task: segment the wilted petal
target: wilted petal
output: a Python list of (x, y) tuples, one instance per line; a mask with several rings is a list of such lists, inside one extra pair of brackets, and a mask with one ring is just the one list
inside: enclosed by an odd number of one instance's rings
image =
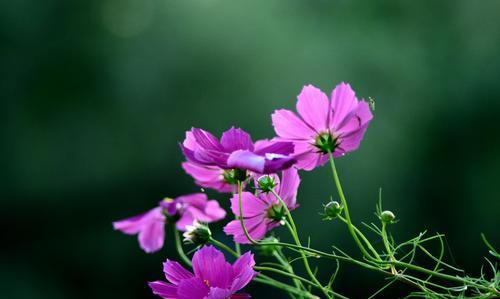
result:
[(304, 86), (301, 92), (298, 96), (297, 107), (296, 107), (299, 114), (303, 120), (318, 132), (323, 131), (327, 129), (327, 120), (329, 113), (329, 104), (328, 97), (321, 90), (317, 88), (312, 85)]

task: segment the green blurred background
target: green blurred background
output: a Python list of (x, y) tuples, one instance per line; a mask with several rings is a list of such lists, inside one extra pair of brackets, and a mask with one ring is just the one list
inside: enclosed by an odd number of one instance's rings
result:
[[(0, 290), (2, 298), (154, 298), (144, 282), (162, 278), (162, 262), (167, 256), (176, 258), (169, 234), (166, 247), (158, 254), (147, 255), (138, 248), (136, 238), (112, 231), (111, 222), (147, 210), (164, 197), (199, 191), (179, 166), (183, 158), (177, 145), (191, 126), (201, 127), (218, 134), (232, 125), (243, 127), (257, 139), (273, 136), (270, 115), (277, 108), (293, 109), (301, 86), (311, 83), (328, 92), (340, 81), (350, 82), (360, 97), (376, 99), (376, 115), (359, 150), (337, 161), (355, 223), (376, 220), (373, 214), (379, 186), (384, 189), (384, 204), (402, 220), (392, 228), (400, 242), (425, 230), (447, 233), (447, 260), (477, 275), (487, 253), (478, 234), (484, 231), (495, 245), (500, 245), (499, 222), (500, 136), (497, 120), (500, 107), (500, 1), (266, 1), (172, 0), (32, 1), (1, 1), (0, 6), (0, 63), (2, 199), (1, 203)], [(340, 223), (320, 221), (321, 204), (335, 194), (327, 167), (304, 174), (295, 216), (304, 239), (310, 234), (313, 246), (327, 250), (331, 242), (354, 253), (353, 243)], [(335, 290), (356, 298), (364, 298), (384, 283), (383, 277), (343, 265)], [(253, 284), (248, 289), (256, 298), (287, 298), (282, 293)], [(406, 286), (397, 286), (383, 296), (390, 298), (405, 294)], [(208, 191), (210, 197), (219, 199), (227, 208), (227, 196)], [(331, 263), (321, 263), (324, 274), (334, 268)], [(216, 226), (216, 238), (228, 241)]]

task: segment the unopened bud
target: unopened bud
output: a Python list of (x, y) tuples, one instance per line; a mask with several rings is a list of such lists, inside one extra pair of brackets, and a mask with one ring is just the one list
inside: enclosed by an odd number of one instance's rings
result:
[(186, 232), (183, 233), (185, 243), (186, 242), (193, 243), (193, 244), (198, 245), (203, 245), (209, 242), (209, 241), (211, 237), (211, 232), (208, 226), (199, 222), (195, 220), (192, 225), (186, 225)]
[(324, 206), (324, 213), (326, 217), (326, 219), (335, 219), (342, 211), (343, 207), (336, 201), (332, 201), (330, 202)]
[(382, 222), (387, 223), (392, 223), (395, 219), (396, 217), (393, 212), (389, 211), (390, 210), (385, 210), (380, 214), (380, 218)]
[(264, 175), (266, 176), (262, 176), (257, 180), (258, 182), (258, 187), (262, 192), (267, 193), (271, 191), (276, 185), (276, 183), (275, 178), (269, 175)]

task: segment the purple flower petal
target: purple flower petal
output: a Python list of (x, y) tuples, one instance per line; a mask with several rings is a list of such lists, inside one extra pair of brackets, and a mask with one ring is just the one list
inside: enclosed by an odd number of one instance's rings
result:
[(215, 137), (210, 133), (201, 129), (196, 128), (192, 128), (192, 130), (191, 131), (196, 141), (199, 146), (206, 150), (223, 151), (225, 151), (223, 147), (219, 142), (216, 137)]
[(266, 153), (270, 153), (284, 155), (289, 155), (293, 153), (294, 151), (294, 146), (293, 142), (286, 142), (274, 140), (258, 140), (255, 145), (255, 149), (254, 153), (255, 153), (259, 155), (265, 155)]
[(216, 287), (214, 288), (210, 288), (210, 291), (208, 295), (205, 299), (223, 299), (230, 298), (232, 294), (232, 291), (229, 289), (225, 289)]
[(349, 84), (343, 82), (338, 85), (335, 88), (332, 92), (331, 101), (331, 105), (333, 112), (330, 122), (329, 127), (332, 128), (338, 128), (340, 124), (344, 121), (357, 106), (358, 102), (354, 92)]
[(279, 189), (278, 193), (283, 200), (287, 205), (288, 208), (293, 209), (296, 205), (296, 197), (298, 188), (300, 183), (300, 178), (297, 169), (291, 168), (282, 172), (282, 177), (280, 181)]
[(314, 143), (314, 137), (316, 134), (316, 132), (294, 113), (288, 110), (281, 109), (275, 111), (272, 115), (272, 121), (274, 129), (276, 133), (279, 137), (284, 138), (291, 140), (312, 140)]
[(239, 150), (232, 153), (229, 157), (227, 161), (228, 166), (232, 168), (236, 168), (247, 169), (259, 173), (263, 173), (266, 160), (263, 156), (254, 153), (247, 150)]
[(177, 293), (179, 299), (203, 299), (207, 296), (209, 292), (209, 288), (205, 282), (201, 278), (197, 277), (194, 277), (189, 279), (183, 280), (179, 283)]
[(312, 85), (304, 86), (301, 92), (298, 96), (297, 107), (296, 107), (299, 114), (303, 120), (318, 132), (326, 131), (328, 127), (327, 120), (329, 113), (329, 104), (328, 97), (321, 90), (317, 88)]
[(295, 142), (295, 152), (294, 156), (297, 162), (294, 166), (300, 169), (308, 171), (312, 170), (317, 167), (325, 164), (328, 160), (328, 156), (322, 153), (318, 153), (318, 149), (312, 145), (308, 143), (304, 142)]
[(288, 169), (298, 161), (293, 157), (289, 156), (285, 156), (277, 154), (266, 154), (265, 157), (266, 158), (264, 168), (264, 170), (260, 173), (267, 174), (275, 173), (281, 170)]
[(167, 260), (163, 265), (163, 270), (165, 274), (166, 279), (175, 285), (178, 285), (180, 281), (194, 277), (194, 275), (183, 267), (177, 262), (173, 261), (167, 259)]
[(221, 143), (227, 152), (232, 152), (238, 150), (246, 150), (253, 151), (254, 147), (253, 142), (249, 134), (241, 129), (232, 127), (228, 131), (224, 132), (221, 138)]
[(195, 183), (199, 186), (206, 188), (210, 188), (220, 192), (227, 193), (232, 191), (231, 185), (225, 182), (223, 176), (224, 170), (216, 166), (208, 166), (200, 165), (193, 163), (189, 162), (185, 162), (181, 164), (185, 171), (195, 179)]
[(145, 252), (150, 253), (157, 251), (163, 246), (164, 240), (164, 233), (165, 217), (162, 212), (162, 208), (158, 207), (143, 214), (113, 223), (114, 228), (128, 234), (139, 234), (138, 238), (140, 246)]
[[(268, 230), (270, 221), (266, 218), (264, 214), (249, 218), (244, 219), (245, 226), (248, 232), (252, 239), (259, 240), (263, 238)], [(235, 242), (242, 244), (249, 244), (251, 243), (248, 239), (244, 233), (240, 220), (233, 220), (226, 225), (223, 230), (228, 235), (232, 235)]]
[(252, 252), (248, 252), (239, 257), (233, 265), (233, 269), (235, 274), (235, 278), (232, 284), (231, 289), (233, 293), (241, 289), (247, 285), (257, 274), (253, 269), (255, 263)]
[(217, 287), (226, 289), (229, 288), (234, 277), (232, 266), (226, 261), (223, 254), (212, 246), (205, 246), (195, 253), (192, 260), (193, 269), (196, 277), (198, 277), (205, 281), (208, 286), (213, 287)]
[[(243, 217), (247, 218), (252, 217), (266, 213), (267, 209), (271, 203), (263, 201), (263, 200), (255, 196), (249, 192), (242, 192), (242, 209)], [(231, 200), (231, 209), (234, 214), (239, 217), (239, 203), (238, 194), (234, 194)]]
[(177, 286), (167, 283), (160, 281), (156, 281), (152, 282), (147, 283), (152, 290), (154, 294), (166, 299), (178, 299), (177, 292)]

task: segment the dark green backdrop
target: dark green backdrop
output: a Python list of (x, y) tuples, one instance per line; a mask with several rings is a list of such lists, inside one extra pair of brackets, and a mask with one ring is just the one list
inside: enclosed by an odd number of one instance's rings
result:
[[(500, 108), (500, 1), (267, 1), (174, 0), (2, 1), (0, 9), (1, 184), (0, 297), (9, 299), (68, 298), (152, 298), (145, 281), (162, 278), (161, 263), (167, 256), (176, 257), (170, 239), (162, 252), (150, 256), (139, 250), (136, 239), (112, 231), (111, 221), (135, 214), (154, 206), (159, 199), (199, 190), (179, 166), (183, 158), (177, 144), (192, 125), (219, 133), (234, 124), (252, 133), (255, 138), (273, 137), (270, 115), (275, 108), (294, 108), (295, 98), (304, 84), (312, 83), (328, 92), (340, 81), (350, 82), (360, 97), (373, 97), (376, 101), (376, 114), (359, 151), (337, 161), (355, 222), (372, 221), (378, 188), (383, 187), (385, 205), (402, 219), (394, 228), (400, 241), (425, 229), (446, 233), (451, 250), (446, 259), (477, 274), (486, 252), (478, 233), (485, 232), (498, 247), (500, 156), (499, 112)], [(301, 207), (294, 213), (304, 238), (310, 234), (314, 245), (325, 250), (332, 241), (349, 251), (355, 249), (342, 224), (321, 222), (317, 214), (334, 190), (326, 167), (304, 174), (299, 196)], [(364, 298), (383, 283), (382, 277), (344, 266), (335, 289), (355, 298)], [(254, 285), (248, 289), (256, 298), (285, 298), (283, 294)], [(398, 296), (405, 287), (396, 287), (385, 296)], [(227, 206), (227, 197), (209, 192)], [(334, 266), (327, 263), (319, 265), (325, 272)], [(216, 237), (226, 240), (219, 230)]]

